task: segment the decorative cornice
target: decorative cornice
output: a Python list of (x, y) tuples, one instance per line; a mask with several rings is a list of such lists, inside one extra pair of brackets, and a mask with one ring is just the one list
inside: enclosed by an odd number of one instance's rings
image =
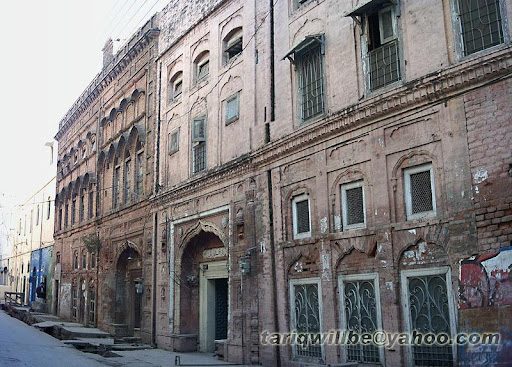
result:
[(143, 26), (138, 31), (127, 43), (113, 58), (109, 64), (97, 75), (69, 110), (59, 124), (59, 130), (55, 137), (58, 141), (70, 127), (101, 94), (111, 83), (135, 58), (138, 55), (155, 40), (158, 39), (159, 32), (155, 15)]
[(488, 83), (511, 73), (512, 69), (512, 47), (506, 47), (483, 59), (479, 58), (457, 64), (446, 69), (419, 78), (387, 92), (342, 109), (307, 127), (300, 129), (285, 137), (260, 148), (252, 153), (252, 164), (256, 167), (268, 164), (305, 147), (314, 142), (360, 126), (373, 120), (394, 114), (403, 112), (447, 99), (468, 91), (480, 85)]
[(234, 177), (242, 177), (249, 172), (253, 172), (292, 153), (306, 148), (316, 141), (323, 140), (348, 130), (353, 129), (377, 119), (387, 117), (413, 109), (442, 101), (459, 95), (482, 85), (496, 81), (505, 76), (510, 76), (512, 69), (512, 48), (508, 46), (486, 56), (465, 61), (437, 72), (427, 75), (386, 92), (340, 110), (309, 126), (298, 130), (287, 136), (273, 142), (224, 165), (213, 169), (189, 180), (177, 187), (153, 196), (150, 200), (161, 205), (176, 199), (202, 191), (206, 188)]

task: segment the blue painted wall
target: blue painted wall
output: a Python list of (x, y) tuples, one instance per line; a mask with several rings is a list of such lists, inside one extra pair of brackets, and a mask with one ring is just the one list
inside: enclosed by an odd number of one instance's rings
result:
[(30, 267), (31, 265), (30, 274), (30, 284), (29, 295), (30, 293), (29, 303), (36, 300), (36, 289), (43, 279), (44, 281), (45, 279), (47, 300), (48, 298), (51, 280), (51, 270), (52, 262), (53, 246), (48, 247), (32, 251), (31, 256)]

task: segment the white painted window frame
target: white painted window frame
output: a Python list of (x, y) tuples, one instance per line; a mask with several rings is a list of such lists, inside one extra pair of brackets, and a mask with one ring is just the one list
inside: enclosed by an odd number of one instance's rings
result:
[[(240, 105), (239, 92), (237, 92), (226, 99), (225, 104), (225, 125), (228, 125), (238, 120), (239, 119), (240, 111)], [(236, 116), (228, 117), (228, 103), (233, 102), (231, 101), (235, 101), (237, 108), (236, 112)]]
[[(404, 317), (404, 321), (406, 332), (412, 333), (412, 321), (410, 317), (410, 309), (408, 287), (408, 278), (420, 276), (441, 275), (445, 276), (447, 291), (448, 303), (450, 322), (450, 331), (451, 339), (455, 341), (456, 335), (456, 325), (457, 325), (454, 293), (452, 287), (452, 279), (450, 266), (445, 266), (443, 267), (428, 268), (422, 269), (402, 270), (400, 275), (401, 279), (401, 300)], [(411, 345), (406, 347), (406, 357), (407, 365), (413, 365), (413, 350)], [(456, 343), (452, 343), (452, 353), (455, 362), (457, 359), (457, 347)]]
[[(404, 169), (404, 193), (405, 199), (407, 220), (413, 220), (425, 218), (435, 217), (437, 213), (436, 196), (435, 187), (434, 172), (432, 163), (424, 164)], [(430, 174), (431, 186), (432, 204), (433, 210), (424, 212), (416, 213), (412, 213), (412, 203), (411, 188), (410, 175), (418, 173), (424, 172), (429, 170)]]
[[(341, 185), (341, 203), (342, 217), (343, 231), (347, 230), (356, 229), (366, 228), (366, 203), (365, 198), (364, 179), (356, 181)], [(364, 222), (350, 225), (347, 224), (348, 220), (348, 215), (346, 195), (346, 191), (358, 187), (362, 187), (363, 211)]]
[[(292, 215), (293, 239), (299, 239), (311, 237), (312, 230), (311, 219), (311, 200), (309, 195), (306, 193), (293, 197), (292, 202)], [(298, 233), (298, 229), (297, 206), (296, 208), (297, 202), (305, 201), (304, 200), (308, 201), (309, 226), (309, 232)]]
[[(396, 19), (396, 13), (395, 6), (388, 6), (378, 11), (379, 26), (380, 40), (382, 45), (386, 43), (396, 39), (397, 38)], [(392, 36), (387, 38), (383, 38), (383, 26), (382, 15), (383, 13), (389, 11), (387, 10), (391, 11), (392, 27), (393, 32)]]
[[(296, 322), (294, 309), (295, 299), (295, 291), (294, 286), (297, 285), (313, 284), (317, 284), (318, 290), (319, 309), (320, 329), (320, 333), (322, 333), (324, 329), (323, 326), (323, 308), (322, 295), (321, 282), (319, 277), (312, 277), (314, 278), (295, 279), (289, 280), (290, 292), (290, 331), (296, 330)], [(292, 353), (293, 359), (297, 358), (296, 345), (292, 343)], [(321, 347), (322, 359), (325, 362), (325, 347), (322, 343)]]
[[(345, 305), (344, 292), (344, 281), (373, 281), (374, 285), (377, 310), (377, 326), (379, 330), (382, 330), (382, 313), (380, 295), (380, 286), (378, 273), (360, 273), (362, 274), (339, 275), (338, 277), (339, 301), (341, 320), (341, 330), (347, 330), (347, 323), (344, 305)], [(380, 363), (385, 367), (385, 355), (384, 346), (379, 346), (379, 353)], [(347, 358), (346, 348), (342, 348), (342, 359), (346, 364)]]

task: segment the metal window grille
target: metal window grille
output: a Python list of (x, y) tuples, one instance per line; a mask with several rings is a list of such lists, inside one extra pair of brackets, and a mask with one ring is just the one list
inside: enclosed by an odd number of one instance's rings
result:
[[(375, 284), (373, 280), (358, 280), (354, 281), (348, 281), (344, 282), (344, 304), (346, 320), (346, 329), (354, 331), (360, 334), (366, 332), (370, 333), (378, 330), (377, 315), (377, 303), (375, 293)], [(357, 361), (363, 363), (380, 363), (380, 357), (378, 347), (373, 344), (365, 345), (359, 344), (347, 345), (347, 361)]]
[[(300, 285), (294, 285), (294, 306), (295, 322), (294, 329), (300, 334), (306, 334), (313, 335), (321, 332), (320, 325), (320, 308), (318, 292), (318, 284), (302, 284)], [(323, 360), (322, 349), (321, 345), (317, 345), (308, 343), (296, 344), (295, 349), (296, 357), (315, 358), (313, 359)]]
[(504, 35), (503, 31), (499, 0), (459, 0), (459, 12), (461, 31), (464, 51), (464, 55), (469, 55), (504, 42)]
[(354, 188), (345, 190), (346, 200), (347, 221), (347, 225), (350, 225), (364, 223), (365, 219), (364, 218), (363, 195), (363, 187), (356, 187)]
[(400, 76), (399, 57), (398, 40), (394, 40), (383, 45), (373, 50), (368, 53), (368, 59), (370, 78), (369, 77), (370, 87), (372, 91), (399, 80)]
[(95, 323), (96, 300), (96, 293), (95, 288), (90, 288), (89, 291), (89, 319), (88, 317), (89, 324), (94, 325)]
[(131, 160), (127, 160), (125, 164), (125, 175), (124, 194), (124, 201), (125, 203), (129, 202), (130, 198), (131, 184)]
[(320, 43), (315, 46), (302, 53), (296, 55), (295, 60), (299, 78), (299, 87), (300, 109), (301, 119), (304, 121), (324, 113), (324, 88), (323, 77), (322, 46)]
[(226, 101), (226, 124), (227, 124), (236, 120), (239, 116), (239, 105), (238, 94), (236, 94), (236, 95)]
[(193, 148), (193, 172), (196, 173), (202, 171), (206, 168), (206, 146), (205, 142), (197, 142)]
[[(437, 334), (442, 333), (450, 334), (450, 321), (446, 278), (442, 275), (433, 275), (429, 276), (408, 277), (408, 294), (410, 310), (411, 324), (413, 330), (418, 330), (424, 334), (429, 333)], [(413, 358), (415, 366), (453, 366), (453, 358), (452, 347), (448, 345), (441, 346), (436, 344), (430, 345), (413, 345)]]
[(412, 174), (410, 174), (410, 184), (411, 206), (412, 214), (431, 211), (433, 210), (433, 203), (431, 181), (430, 170), (426, 171)]
[(306, 200), (295, 202), (296, 210), (296, 226), (298, 234), (310, 232), (309, 204), (309, 200), (307, 198)]

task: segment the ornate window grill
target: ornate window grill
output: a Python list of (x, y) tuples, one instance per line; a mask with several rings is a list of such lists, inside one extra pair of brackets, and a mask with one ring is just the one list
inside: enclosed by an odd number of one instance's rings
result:
[[(446, 277), (443, 273), (442, 275), (432, 275), (414, 276), (408, 277), (407, 287), (411, 328), (424, 334), (431, 333), (436, 335), (443, 333), (450, 335), (450, 320), (449, 301), (447, 289)], [(452, 346), (448, 345), (423, 345), (413, 345), (412, 350), (414, 366), (453, 366), (453, 355)]]
[(324, 86), (323, 75), (322, 44), (317, 42), (314, 46), (307, 49), (296, 54), (295, 60), (299, 78), (299, 100), (301, 120), (305, 121), (319, 115), (324, 114)]
[[(294, 323), (292, 327), (298, 334), (311, 337), (321, 332), (320, 306), (319, 297), (319, 286), (317, 282), (304, 284), (292, 284), (293, 289), (292, 292)], [(323, 351), (321, 345), (314, 344), (305, 342), (301, 344), (297, 343), (294, 346), (294, 356), (296, 359), (308, 362), (323, 362)]]
[[(379, 329), (377, 316), (378, 306), (375, 289), (375, 283), (372, 278), (371, 280), (352, 280), (343, 282), (343, 301), (346, 326), (346, 330), (351, 330), (359, 334), (364, 333), (370, 333)], [(346, 351), (348, 361), (355, 361), (363, 363), (373, 363), (380, 364), (380, 355), (378, 347), (374, 344), (364, 345), (359, 343), (354, 345), (347, 345)]]
[(458, 0), (458, 14), (460, 22), (460, 30), (462, 38), (463, 55), (468, 55), (488, 48), (500, 44), (504, 42), (504, 36), (500, 6), (500, 0)]

